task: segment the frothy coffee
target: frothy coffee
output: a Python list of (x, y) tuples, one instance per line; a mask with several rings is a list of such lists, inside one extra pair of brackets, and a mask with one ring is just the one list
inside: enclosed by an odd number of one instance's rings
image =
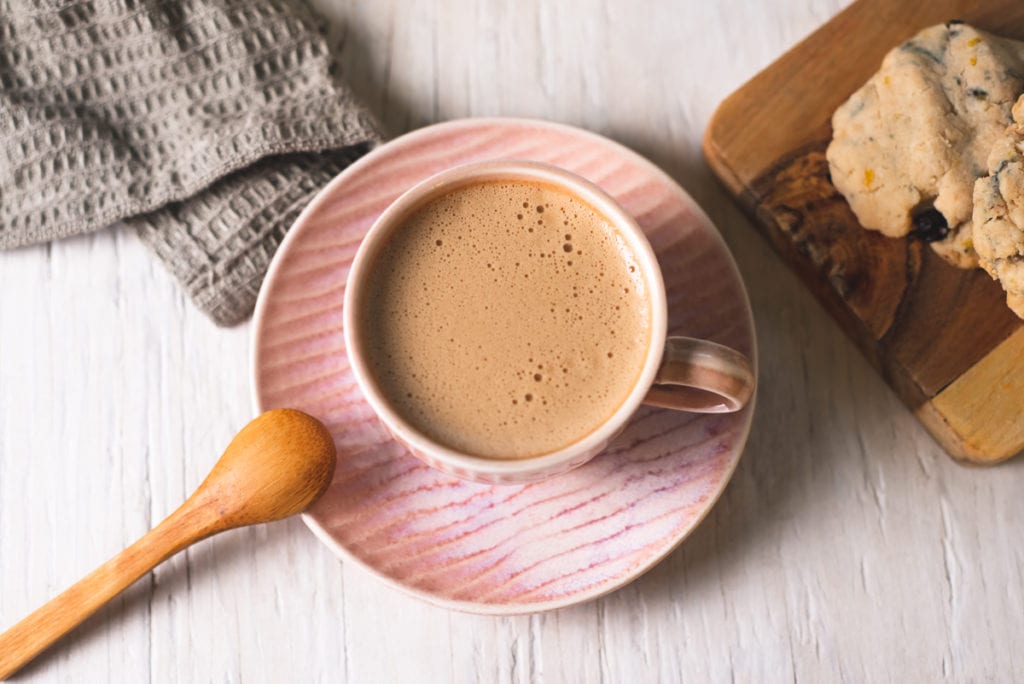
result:
[(651, 307), (642, 270), (632, 249), (607, 218), (579, 198), (552, 186), (518, 180), (470, 184), (427, 202), (397, 226), (373, 261), (359, 313), (370, 372), (385, 398), (407, 422), (436, 442), (472, 455), (502, 459), (534, 458), (570, 445), (598, 428), (622, 405), (637, 381), (650, 345)]

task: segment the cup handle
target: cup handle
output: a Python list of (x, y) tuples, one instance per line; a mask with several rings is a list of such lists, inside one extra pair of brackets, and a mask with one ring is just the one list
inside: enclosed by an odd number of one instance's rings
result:
[(653, 384), (644, 400), (644, 404), (698, 413), (730, 413), (741, 410), (751, 397), (755, 384), (755, 377), (749, 360), (742, 354), (728, 347), (713, 342), (685, 337), (669, 337), (666, 341), (663, 359)]

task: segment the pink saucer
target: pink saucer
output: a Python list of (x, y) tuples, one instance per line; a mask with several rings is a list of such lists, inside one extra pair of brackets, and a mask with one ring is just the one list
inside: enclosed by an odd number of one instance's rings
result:
[(367, 155), (333, 180), (303, 212), (275, 256), (255, 309), (252, 365), (254, 402), (258, 411), (292, 406), (320, 418), (334, 434), (339, 454), (334, 480), (323, 498), (303, 517), (312, 530), (344, 560), (355, 562), (393, 586), (429, 602), (462, 611), (493, 614), (517, 614), (549, 610), (592, 599), (624, 585), (654, 565), (680, 543), (708, 512), (734, 471), (751, 424), (752, 406), (737, 414), (701, 416), (643, 408), (607, 452), (566, 475), (533, 485), (489, 486), (462, 481), (428, 468), (391, 438), (360, 394), (347, 362), (341, 326), (343, 293), (348, 269), (360, 241), (380, 212), (403, 191), (434, 173), (460, 163), (498, 158), (546, 161), (575, 172), (600, 185), (637, 218), (658, 255), (665, 279), (670, 312), (669, 333), (712, 339), (756, 357), (752, 317), (744, 287), (727, 247), (705, 214), (671, 178), (634, 152), (592, 133), (546, 122), (508, 119), (470, 119), (434, 125), (400, 137)]

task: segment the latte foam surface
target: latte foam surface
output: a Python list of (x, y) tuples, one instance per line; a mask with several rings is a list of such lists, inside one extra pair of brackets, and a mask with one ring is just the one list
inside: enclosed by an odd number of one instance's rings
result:
[(401, 222), (373, 260), (360, 313), (370, 370), (380, 390), (403, 419), (436, 442), (472, 455), (500, 459), (531, 458), (569, 446), (601, 426), (624, 403), (641, 372), (650, 342), (651, 308), (644, 275), (631, 247), (606, 217), (578, 198), (552, 186), (516, 181), (471, 184), (430, 201)]

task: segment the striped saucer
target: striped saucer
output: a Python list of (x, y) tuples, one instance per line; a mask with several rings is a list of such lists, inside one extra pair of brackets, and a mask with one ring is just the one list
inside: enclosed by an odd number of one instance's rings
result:
[(632, 151), (597, 135), (563, 125), (516, 119), (470, 119), (434, 125), (403, 136), (371, 152), (330, 182), (302, 213), (275, 256), (258, 301), (253, 325), (252, 384), (255, 408), (296, 407), (321, 419), (334, 434), (340, 458), (327, 494), (303, 517), (311, 529), (345, 561), (356, 563), (396, 588), (437, 605), (473, 613), (518, 614), (550, 610), (592, 599), (619, 588), (653, 566), (679, 544), (710, 510), (736, 467), (751, 424), (753, 403), (737, 414), (701, 416), (650, 408), (641, 409), (607, 451), (569, 474), (531, 485), (482, 485), (456, 479), (427, 467), (391, 438), (360, 394), (346, 359), (341, 323), (345, 278), (359, 242), (380, 212), (407, 188), (438, 171), (465, 162), (500, 158), (542, 161), (566, 168), (600, 185), (637, 219), (655, 249), (664, 275), (669, 305), (669, 333), (712, 339), (757, 358), (753, 324), (746, 293), (730, 253), (706, 215), (671, 178)]

